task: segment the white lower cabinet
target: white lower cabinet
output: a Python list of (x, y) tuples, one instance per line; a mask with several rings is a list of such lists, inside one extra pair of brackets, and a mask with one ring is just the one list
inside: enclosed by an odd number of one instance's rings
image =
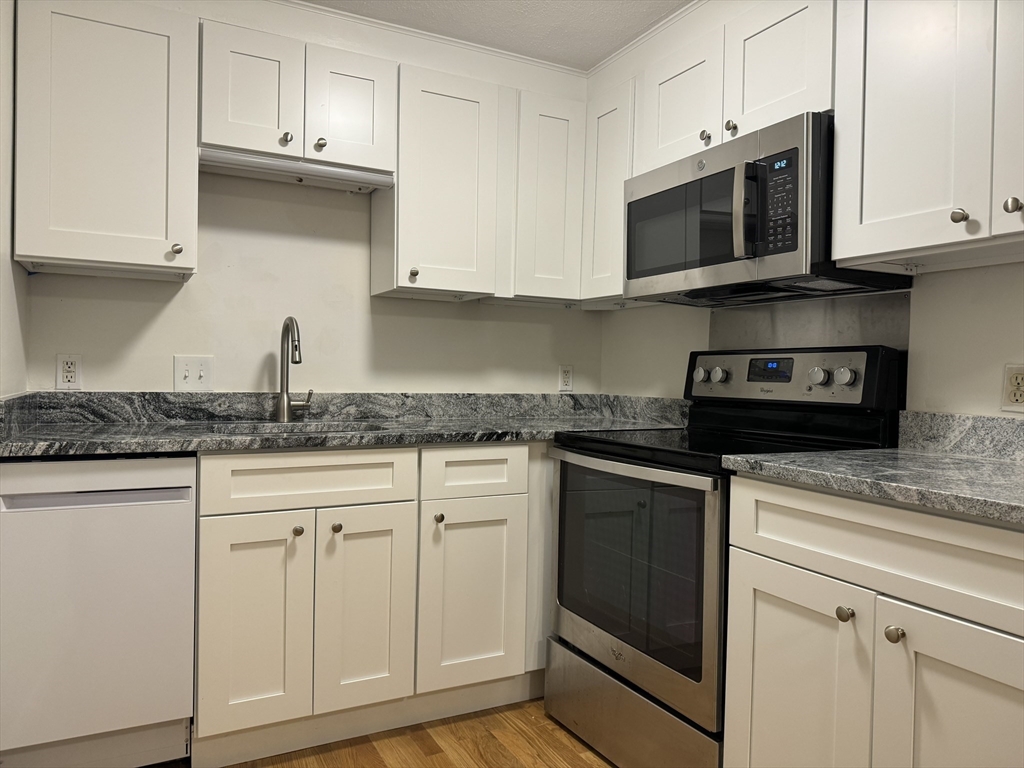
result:
[(995, 766), (1018, 767), (1024, 764), (1024, 639), (881, 596), (876, 602), (875, 683), (872, 764), (878, 768), (906, 766)]
[(202, 518), (199, 529), (199, 594), (197, 671), (197, 736), (203, 737), (312, 714), (314, 534), (315, 510), (300, 510)]
[(319, 714), (413, 695), (414, 686), (417, 538), (417, 503), (404, 503), (317, 510), (313, 714)]
[(419, 608), (417, 651), (417, 694), (521, 674), (525, 671), (526, 624), (526, 582), (528, 494), (513, 495), (434, 500), (421, 502)]

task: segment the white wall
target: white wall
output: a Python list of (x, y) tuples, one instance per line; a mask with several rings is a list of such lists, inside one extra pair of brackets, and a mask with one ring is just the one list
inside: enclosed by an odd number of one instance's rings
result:
[(0, 0), (0, 397), (27, 391), (25, 334), (27, 323), (27, 272), (11, 259), (12, 243), (12, 172), (14, 4), (13, 0)]
[(916, 277), (911, 302), (908, 389), (908, 410), (1008, 416), (1013, 414), (999, 410), (1002, 391), (1002, 379), (1005, 363), (1024, 364), (1024, 264), (1019, 263), (964, 270), (929, 273)]

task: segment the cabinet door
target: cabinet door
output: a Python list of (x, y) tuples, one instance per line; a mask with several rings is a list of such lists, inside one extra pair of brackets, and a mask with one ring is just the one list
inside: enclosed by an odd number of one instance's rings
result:
[(394, 171), (396, 166), (398, 119), (398, 63), (319, 45), (306, 44), (305, 112), (305, 157), (323, 161), (390, 171)]
[[(887, 598), (879, 597), (876, 609), (874, 702), (873, 765), (879, 768), (914, 765), (928, 768), (935, 766), (1024, 766), (1024, 639)], [(892, 644), (883, 632), (889, 626), (902, 629), (906, 635)]]
[(583, 248), (581, 271), (581, 299), (621, 296), (623, 291), (624, 235), (624, 181), (630, 177), (632, 170), (633, 116), (634, 82), (630, 80), (616, 86), (589, 103), (587, 109), (586, 151), (584, 181)]
[[(716, 128), (728, 139), (747, 133), (804, 112), (832, 109), (833, 0), (776, 0), (761, 4), (725, 25), (724, 122)], [(731, 121), (737, 126), (727, 132), (724, 125)]]
[[(871, 708), (874, 607), (874, 592), (734, 548), (730, 549), (729, 626), (726, 671), (724, 766), (868, 766), (871, 737)], [(853, 611), (846, 623), (836, 617), (839, 608)]]
[(416, 692), (421, 693), (523, 674), (525, 667), (526, 581), (528, 495), (519, 495), (427, 501), (421, 502), (419, 604)]
[[(717, 28), (681, 47), (678, 52), (652, 65), (643, 72), (640, 89), (640, 128), (637, 148), (638, 172), (643, 172), (686, 157), (721, 142), (724, 55), (723, 50), (724, 28)], [(710, 138), (706, 140), (700, 138), (701, 131), (708, 131)]]
[(580, 276), (586, 107), (584, 103), (524, 91), (520, 93), (516, 261), (516, 296), (579, 299)]
[(203, 20), (202, 109), (201, 139), (203, 143), (301, 158), (303, 152), (303, 93), (305, 46), (301, 41), (267, 33)]
[(1009, 197), (1024, 202), (1024, 3), (1014, 0), (997, 0), (996, 28), (994, 133), (993, 146), (992, 234), (997, 235), (1024, 232), (1024, 205), (1019, 204), (1019, 210), (1008, 212), (1003, 205), (1012, 208)]
[(199, 597), (197, 665), (197, 735), (202, 737), (305, 716), (312, 714), (314, 534), (315, 510), (204, 517), (199, 522)]
[(398, 185), (398, 287), (414, 287), (488, 294), (494, 294), (495, 270), (498, 166), (498, 114), (500, 89), (498, 85), (404, 65), (401, 69), (399, 122), (399, 164), (402, 170)]
[[(994, 0), (927, 0), (911, 3), (876, 0), (841, 2), (837, 14), (834, 239), (833, 246), (835, 259), (975, 240), (988, 236), (990, 225), (993, 80)], [(950, 214), (961, 208), (972, 218), (955, 224)]]
[(69, 265), (92, 263), (115, 269), (139, 268), (180, 273), (195, 270), (198, 196), (198, 169), (195, 143), (197, 114), (198, 23), (195, 18), (132, 2), (38, 0), (18, 5), (18, 28), (16, 142), (17, 149), (15, 251), (26, 262), (36, 256)]
[(355, 707), (412, 695), (414, 688), (417, 534), (418, 519), (416, 502), (317, 510), (313, 714)]

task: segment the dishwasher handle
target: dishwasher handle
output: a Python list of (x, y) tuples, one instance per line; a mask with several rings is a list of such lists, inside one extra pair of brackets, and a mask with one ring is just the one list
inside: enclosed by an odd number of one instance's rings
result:
[(192, 487), (176, 487), (174, 488), (153, 488), (135, 489), (49, 492), (10, 494), (0, 494), (0, 512), (28, 512), (45, 510), (121, 506), (142, 506), (146, 505), (189, 502), (192, 498)]

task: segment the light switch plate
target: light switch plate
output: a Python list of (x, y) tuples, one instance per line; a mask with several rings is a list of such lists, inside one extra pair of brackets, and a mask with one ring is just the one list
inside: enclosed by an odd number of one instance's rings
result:
[(1001, 410), (1018, 413), (1024, 413), (1024, 365), (1007, 364), (1004, 370), (1001, 405)]
[(196, 356), (174, 355), (174, 391), (214, 391), (214, 356)]

